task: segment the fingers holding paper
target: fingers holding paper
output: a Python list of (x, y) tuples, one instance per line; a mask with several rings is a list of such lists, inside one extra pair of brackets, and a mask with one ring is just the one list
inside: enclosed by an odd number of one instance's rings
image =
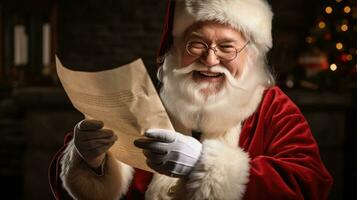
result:
[(134, 141), (135, 146), (141, 148), (146, 158), (147, 165), (159, 173), (164, 174), (170, 176), (181, 177), (185, 177), (193, 168), (197, 162), (200, 156), (202, 147), (201, 143), (193, 137), (183, 135), (183, 134), (171, 130), (161, 129), (149, 129), (144, 135), (148, 138), (142, 139), (138, 139)]
[(117, 137), (112, 130), (107, 129), (103, 129), (104, 125), (102, 121), (94, 120), (89, 120), (85, 119), (76, 124), (74, 131), (74, 143), (76, 148), (78, 152), (86, 163), (91, 167), (95, 169), (99, 167), (103, 161), (106, 153), (110, 147), (114, 144), (117, 139)]

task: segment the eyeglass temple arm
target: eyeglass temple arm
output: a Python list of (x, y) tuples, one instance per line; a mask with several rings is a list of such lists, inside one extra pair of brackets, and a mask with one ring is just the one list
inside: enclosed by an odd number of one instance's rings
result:
[(245, 48), (250, 42), (251, 41), (247, 41), (246, 44), (237, 52), (240, 53), (244, 48), (245, 50)]

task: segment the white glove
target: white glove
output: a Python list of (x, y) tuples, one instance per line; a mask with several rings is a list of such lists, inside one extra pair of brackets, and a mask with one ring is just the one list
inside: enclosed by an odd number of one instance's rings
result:
[(135, 146), (143, 149), (144, 154), (146, 157), (148, 166), (159, 173), (164, 174), (169, 176), (180, 177), (184, 177), (189, 174), (197, 162), (199, 158), (201, 153), (202, 145), (199, 141), (192, 137), (183, 135), (183, 134), (174, 131), (163, 129), (149, 129), (144, 135), (149, 139), (138, 139), (134, 141)]

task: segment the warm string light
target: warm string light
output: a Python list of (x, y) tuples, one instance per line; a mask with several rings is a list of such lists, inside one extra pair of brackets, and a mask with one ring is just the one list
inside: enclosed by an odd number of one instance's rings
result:
[(346, 32), (348, 29), (348, 25), (344, 24), (341, 26), (341, 30), (344, 32)]
[(337, 42), (339, 43), (336, 43), (336, 49), (341, 50), (343, 49), (343, 44), (341, 42)]
[(349, 6), (345, 6), (344, 8), (344, 12), (348, 14), (349, 13), (351, 12), (351, 7)]
[(325, 28), (326, 27), (326, 23), (323, 21), (322, 21), (318, 23), (318, 27), (321, 29)]
[(329, 6), (328, 5), (325, 9), (325, 11), (327, 14), (331, 14), (333, 12), (333, 8)]
[(338, 3), (342, 2), (342, 0), (336, 0), (337, 4)]
[(353, 56), (350, 54), (347, 55), (347, 60), (350, 61), (353, 59)]
[(330, 70), (332, 71), (336, 71), (337, 69), (337, 65), (333, 63), (333, 64), (330, 65)]

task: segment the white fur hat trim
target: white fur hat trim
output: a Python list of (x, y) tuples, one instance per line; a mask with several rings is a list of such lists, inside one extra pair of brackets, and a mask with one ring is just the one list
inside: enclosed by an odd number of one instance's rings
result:
[(178, 37), (182, 36), (187, 28), (196, 22), (201, 21), (216, 21), (223, 24), (228, 24), (245, 34), (254, 43), (262, 50), (266, 52), (272, 47), (272, 37), (271, 33), (273, 13), (272, 13), (270, 5), (264, 0), (176, 0), (174, 18), (173, 33), (172, 31), (173, 37)]

